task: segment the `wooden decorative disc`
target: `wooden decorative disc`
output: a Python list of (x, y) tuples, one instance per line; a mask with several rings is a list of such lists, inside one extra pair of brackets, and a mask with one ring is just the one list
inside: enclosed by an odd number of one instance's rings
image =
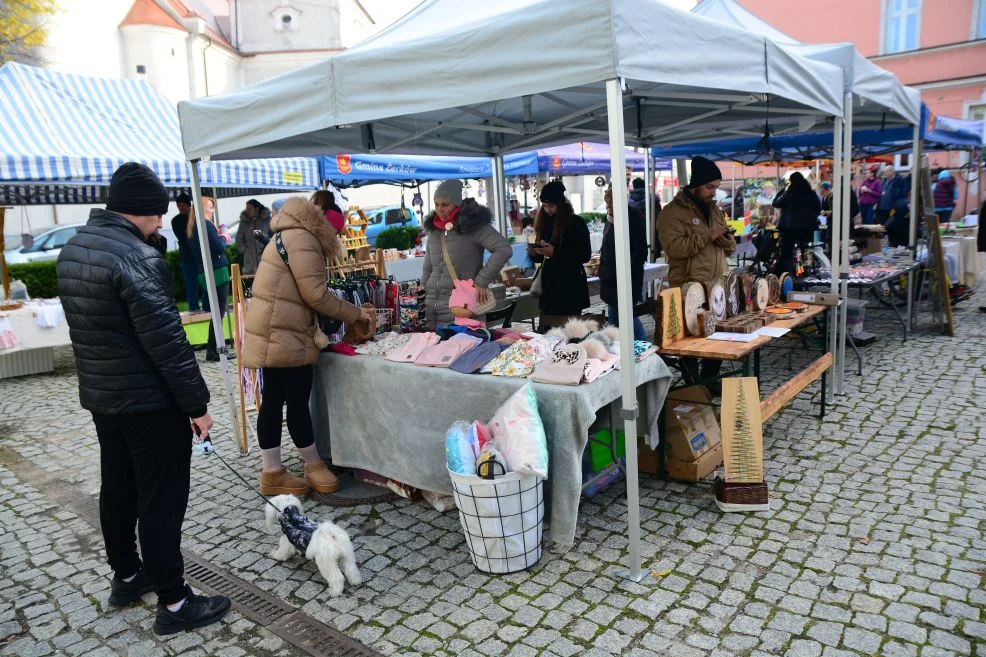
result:
[(725, 280), (725, 287), (727, 302), (727, 314), (730, 318), (742, 312), (742, 307), (743, 303), (741, 298), (742, 290), (738, 278), (735, 273), (730, 273)]
[(766, 310), (769, 304), (769, 285), (766, 278), (758, 277), (753, 284), (753, 304), (754, 310), (761, 311)]
[(768, 301), (771, 305), (779, 303), (780, 299), (780, 283), (778, 277), (772, 274), (770, 274), (766, 277), (768, 285)]
[(786, 302), (778, 305), (778, 309), (779, 308), (793, 312), (801, 313), (802, 312), (806, 312), (808, 308), (807, 304), (802, 303), (798, 302)]
[(704, 286), (701, 283), (693, 282), (683, 284), (681, 289), (684, 309), (684, 314), (687, 334), (694, 336), (702, 336), (701, 326), (698, 317), (699, 312), (702, 311), (706, 301), (706, 294)]
[(769, 308), (764, 312), (770, 315), (775, 319), (792, 319), (797, 315), (794, 311), (778, 306), (776, 307)]
[(755, 277), (751, 274), (745, 274), (740, 276), (742, 287), (742, 293), (745, 311), (749, 311), (753, 310), (753, 284)]
[(780, 299), (782, 302), (788, 300), (788, 294), (794, 290), (794, 280), (786, 272), (781, 275), (779, 280), (780, 284)]
[(723, 279), (718, 279), (705, 284), (708, 297), (707, 301), (709, 309), (715, 318), (717, 322), (724, 320), (727, 316), (727, 297)]

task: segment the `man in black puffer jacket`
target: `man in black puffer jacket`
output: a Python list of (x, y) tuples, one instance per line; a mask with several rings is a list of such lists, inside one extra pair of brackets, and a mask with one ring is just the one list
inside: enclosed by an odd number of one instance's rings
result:
[[(190, 459), (193, 428), (206, 437), (213, 422), (207, 411), (209, 393), (183, 329), (171, 291), (169, 269), (159, 252), (145, 241), (159, 228), (169, 203), (168, 192), (149, 168), (133, 162), (122, 165), (112, 176), (106, 210), (92, 210), (87, 224), (61, 250), (57, 265), (58, 290), (67, 319), (77, 367), (82, 407), (92, 413), (100, 446), (101, 475), (100, 520), (109, 564), (114, 572), (109, 603), (114, 606), (125, 606), (151, 591), (157, 591), (158, 611), (153, 631), (164, 634), (202, 626), (220, 619), (230, 608), (229, 598), (193, 595), (184, 582), (180, 540), (190, 487)], [(139, 534), (143, 564), (136, 550), (135, 525)]]

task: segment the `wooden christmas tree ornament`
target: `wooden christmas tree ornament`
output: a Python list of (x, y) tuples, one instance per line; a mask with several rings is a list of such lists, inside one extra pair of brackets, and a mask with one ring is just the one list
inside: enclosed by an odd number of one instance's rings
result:
[(722, 380), (722, 406), (721, 417), (725, 478), (716, 477), (715, 485), (716, 503), (723, 512), (743, 512), (769, 510), (768, 490), (764, 479), (762, 422), (757, 378), (753, 377), (730, 377)]
[(660, 338), (659, 343), (661, 347), (666, 347), (685, 337), (685, 325), (681, 294), (681, 288), (671, 288), (660, 293), (657, 315), (660, 319), (659, 325), (660, 330), (656, 337)]

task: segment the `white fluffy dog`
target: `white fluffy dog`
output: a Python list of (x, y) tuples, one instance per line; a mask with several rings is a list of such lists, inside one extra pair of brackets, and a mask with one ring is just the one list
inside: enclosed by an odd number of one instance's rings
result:
[(270, 499), (271, 504), (265, 505), (266, 527), (272, 533), (278, 525), (282, 531), (278, 547), (269, 556), (279, 561), (285, 561), (298, 552), (304, 553), (305, 557), (314, 561), (328, 584), (330, 596), (335, 597), (343, 594), (344, 578), (353, 586), (359, 585), (362, 580), (355, 560), (354, 549), (347, 532), (328, 520), (317, 525), (303, 515), (303, 508), (298, 498), (292, 495), (279, 495)]

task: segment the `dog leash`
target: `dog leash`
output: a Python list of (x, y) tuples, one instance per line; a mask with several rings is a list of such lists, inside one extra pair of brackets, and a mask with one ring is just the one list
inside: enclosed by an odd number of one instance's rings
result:
[(280, 518), (282, 512), (271, 502), (269, 498), (258, 491), (250, 484), (237, 472), (232, 467), (217, 451), (209, 438), (205, 438), (199, 445), (201, 448), (201, 455), (207, 455), (212, 454), (219, 458), (220, 462), (228, 469), (251, 491), (262, 499), (269, 505), (277, 511), (278, 518)]

